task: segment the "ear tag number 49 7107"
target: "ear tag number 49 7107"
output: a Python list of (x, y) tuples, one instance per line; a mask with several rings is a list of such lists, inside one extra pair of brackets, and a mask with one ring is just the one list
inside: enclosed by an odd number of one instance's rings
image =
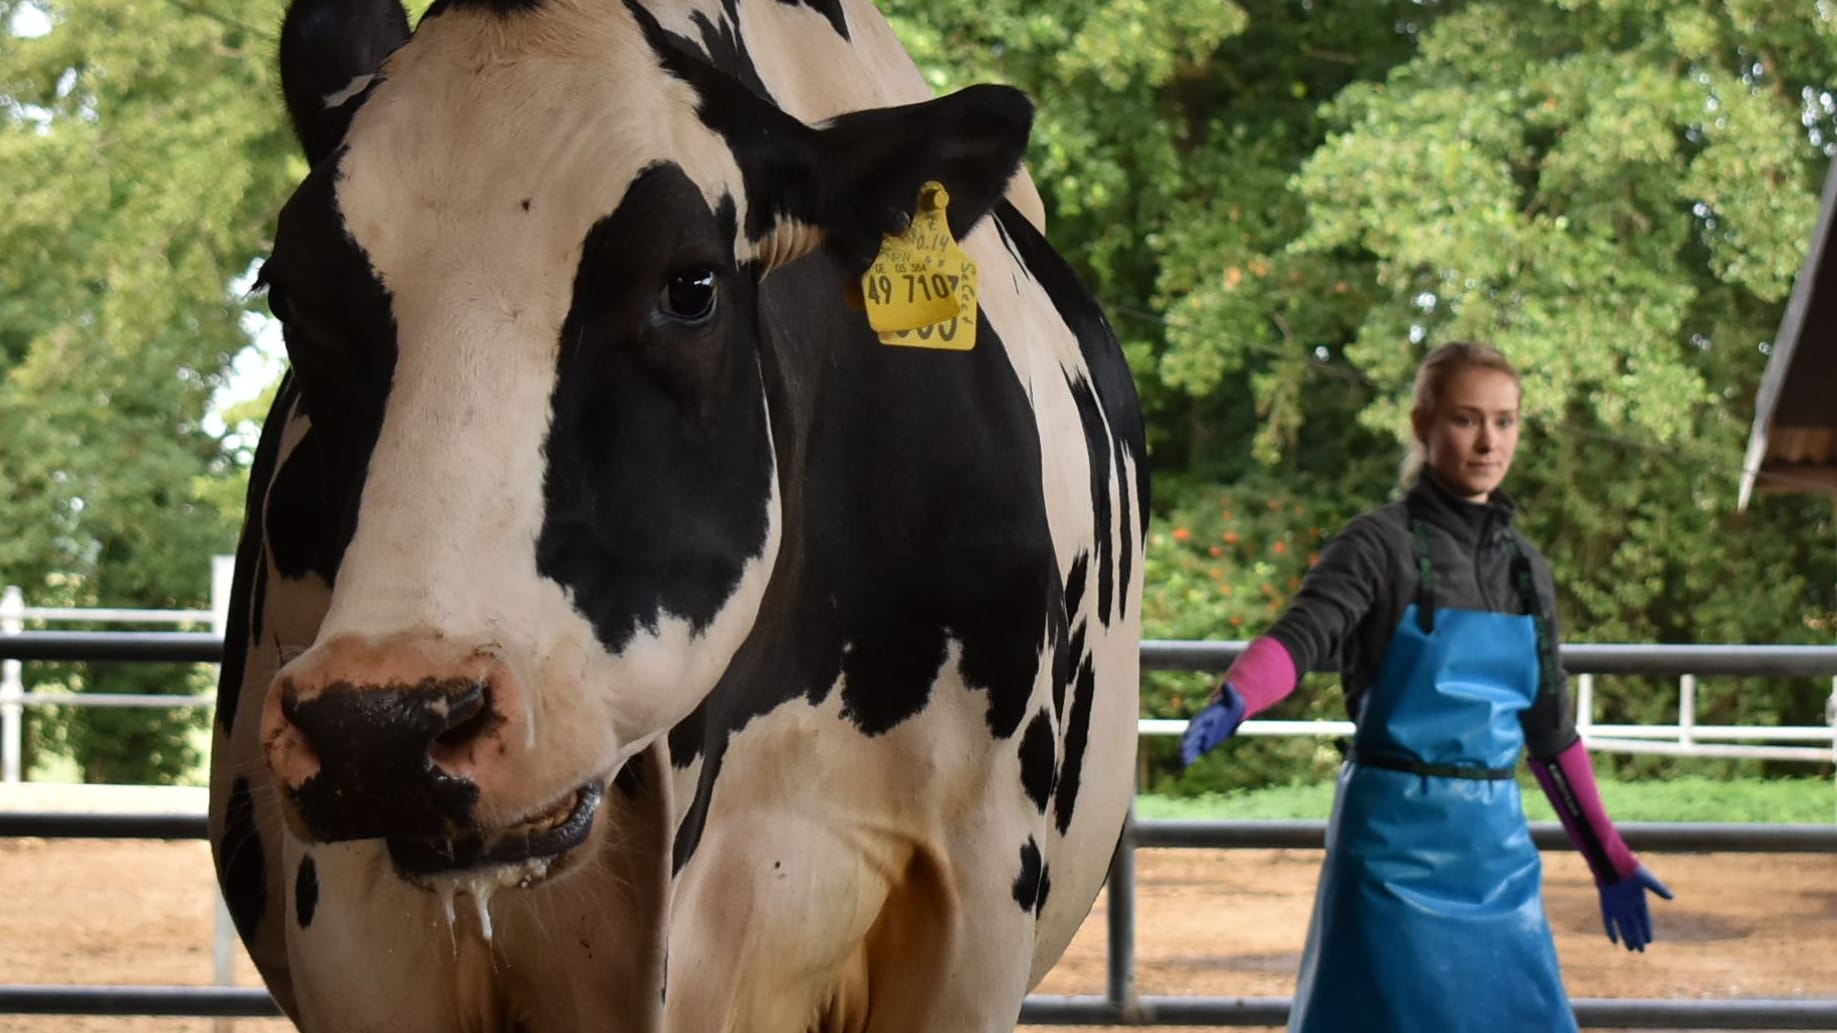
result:
[(915, 216), (903, 234), (884, 236), (880, 252), (861, 280), (860, 286), (868, 321), (884, 344), (966, 352), (975, 346), (977, 318), (977, 267), (952, 237), (947, 220), (948, 193), (941, 184), (933, 180), (921, 186)]

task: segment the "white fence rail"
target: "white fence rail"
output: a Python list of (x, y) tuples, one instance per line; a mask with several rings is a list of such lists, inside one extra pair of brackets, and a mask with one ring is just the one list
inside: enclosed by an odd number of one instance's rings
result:
[[(1583, 670), (1574, 678), (1578, 728), (1591, 751), (1619, 753), (1837, 764), (1837, 646), (1697, 646), (1568, 644), (1561, 648), (1566, 668)], [(20, 588), (8, 585), (0, 597), (0, 738), (0, 782), (21, 782), (23, 709), (28, 706), (169, 708), (213, 706), (215, 696), (25, 693), (20, 656), (101, 659), (89, 649), (108, 639), (110, 659), (154, 659), (137, 651), (136, 645), (174, 649), (174, 659), (201, 659), (214, 654), (213, 641), (220, 642), (227, 612), (232, 556), (213, 557), (213, 606), (211, 610), (137, 610), (26, 606)], [(1706, 673), (1710, 676), (1833, 674), (1825, 724), (1800, 726), (1708, 725), (1697, 723), (1698, 681)], [(1672, 674), (1678, 678), (1679, 713), (1674, 724), (1634, 725), (1595, 722), (1595, 678), (1601, 674)], [(1161, 641), (1144, 643), (1144, 667), (1173, 670), (1223, 670), (1246, 643)], [(1244, 723), (1239, 735), (1345, 737), (1354, 731), (1350, 721), (1255, 720)], [(210, 633), (48, 634), (38, 629), (64, 622), (188, 625), (211, 627)], [(1151, 736), (1179, 735), (1185, 730), (1185, 720), (1142, 719), (1139, 733)], [(43, 643), (47, 638), (70, 639), (68, 648), (25, 650), (18, 646)]]
[[(26, 606), (22, 588), (8, 584), (0, 594), (0, 638), (23, 635), (28, 624), (40, 626), (58, 623), (144, 624), (206, 627), (221, 639), (226, 620), (234, 556), (212, 556), (212, 610), (39, 607)], [(131, 708), (160, 708), (207, 706), (215, 704), (212, 696), (153, 696), (118, 694), (31, 694), (24, 692), (22, 660), (8, 657), (0, 661), (0, 782), (17, 783), (21, 781), (23, 714), (25, 706), (77, 706)]]

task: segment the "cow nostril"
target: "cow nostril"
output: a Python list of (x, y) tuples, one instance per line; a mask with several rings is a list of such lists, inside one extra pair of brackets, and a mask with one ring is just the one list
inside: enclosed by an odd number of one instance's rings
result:
[(474, 681), (465, 691), (449, 696), (445, 728), (434, 737), (429, 747), (429, 756), (438, 765), (454, 773), (467, 765), (467, 759), (473, 744), (483, 739), (505, 721), (493, 706), (489, 684)]
[(497, 720), (489, 709), (481, 707), (468, 717), (462, 719), (435, 738), (436, 746), (453, 747), (460, 746), (486, 734)]
[(489, 709), (490, 693), (488, 685), (481, 681), (458, 682), (440, 686), (447, 724), (452, 727), (462, 724)]

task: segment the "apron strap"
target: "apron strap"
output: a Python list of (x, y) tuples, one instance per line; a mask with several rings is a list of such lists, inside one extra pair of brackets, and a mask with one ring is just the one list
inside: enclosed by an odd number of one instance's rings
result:
[(1412, 516), (1411, 523), (1415, 558), (1418, 566), (1419, 580), (1417, 591), (1417, 607), (1419, 623), (1424, 635), (1432, 635), (1434, 630), (1434, 576), (1427, 539), (1426, 524), (1419, 518)]
[[(1536, 588), (1529, 558), (1522, 547), (1517, 534), (1507, 529), (1506, 540), (1512, 554), (1511, 577), (1518, 593), (1524, 613), (1533, 618), (1539, 671), (1539, 698), (1560, 692), (1562, 677), (1549, 621)], [(1427, 523), (1419, 516), (1412, 514), (1410, 521), (1414, 553), (1419, 575), (1417, 598), (1418, 621), (1424, 634), (1434, 634), (1434, 575), (1427, 538)]]
[(1531, 564), (1515, 533), (1508, 530), (1507, 540), (1512, 553), (1511, 573), (1525, 613), (1533, 618), (1539, 671), (1539, 700), (1552, 696), (1561, 691), (1562, 676), (1548, 618), (1536, 589)]

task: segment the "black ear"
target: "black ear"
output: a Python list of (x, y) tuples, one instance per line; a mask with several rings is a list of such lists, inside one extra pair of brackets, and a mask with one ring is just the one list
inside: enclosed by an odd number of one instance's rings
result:
[[(981, 84), (929, 102), (848, 113), (816, 129), (804, 125), (711, 63), (694, 41), (663, 28), (657, 18), (637, 0), (623, 0), (663, 68), (697, 92), (697, 116), (726, 140), (741, 168), (748, 200), (746, 236), (776, 261), (790, 261), (808, 247), (813, 235), (787, 228), (786, 219), (819, 229), (826, 246), (858, 271), (868, 268), (886, 233), (897, 233), (910, 223), (922, 184), (939, 180), (949, 194), (948, 217), (953, 234), (961, 238), (1003, 195), (1023, 156), (1031, 128), (1033, 105), (1021, 91), (1009, 87)], [(770, 241), (783, 235), (796, 239), (782, 248)]]
[(282, 28), (279, 51), (282, 88), (296, 135), (311, 163), (316, 164), (339, 147), (358, 105), (356, 100), (387, 56), (410, 38), (407, 15), (398, 0), (297, 0), (289, 6)]
[(829, 248), (853, 268), (866, 268), (878, 251), (883, 235), (902, 231), (913, 215), (920, 186), (933, 179), (943, 184), (949, 196), (948, 215), (952, 234), (961, 239), (1002, 197), (1026, 150), (1034, 107), (1025, 94), (1008, 86), (978, 85), (929, 102), (846, 114), (816, 131), (816, 167), (808, 177), (816, 195), (811, 201)]

